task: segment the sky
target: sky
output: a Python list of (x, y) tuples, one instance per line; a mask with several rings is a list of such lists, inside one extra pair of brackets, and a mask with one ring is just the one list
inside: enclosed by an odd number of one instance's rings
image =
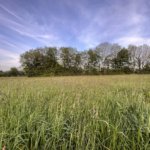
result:
[(59, 47), (64, 46), (70, 46), (76, 48), (80, 51), (86, 50), (89, 48), (93, 48), (98, 45), (104, 42), (117, 43), (122, 46), (126, 47), (130, 44), (140, 45), (145, 44), (150, 45), (150, 0), (0, 0), (0, 70), (6, 71), (13, 67), (19, 68), (20, 66), (19, 60), (20, 54), (35, 48), (49, 46), (55, 46)]

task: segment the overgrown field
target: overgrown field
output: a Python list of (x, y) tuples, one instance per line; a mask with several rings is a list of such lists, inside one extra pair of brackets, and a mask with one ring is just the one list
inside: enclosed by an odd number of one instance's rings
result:
[(142, 149), (146, 150), (150, 149), (150, 75), (120, 75), (115, 76), (90, 76), (68, 77), (22, 78), (23, 77), (13, 78), (0, 78), (0, 148), (1, 150), (5, 145), (7, 150), (85, 150), (131, 150), (131, 149), (135, 150)]

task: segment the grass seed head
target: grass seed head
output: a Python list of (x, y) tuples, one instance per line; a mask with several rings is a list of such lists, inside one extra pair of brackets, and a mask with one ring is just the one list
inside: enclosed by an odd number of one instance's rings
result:
[(93, 110), (93, 114), (96, 112), (94, 108)]
[(75, 102), (73, 105), (73, 110), (75, 107)]
[(98, 117), (98, 113), (96, 113), (96, 117)]
[(2, 150), (6, 150), (6, 146), (4, 146)]

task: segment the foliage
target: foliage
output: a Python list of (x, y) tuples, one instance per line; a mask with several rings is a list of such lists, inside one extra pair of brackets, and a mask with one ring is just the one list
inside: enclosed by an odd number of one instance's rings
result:
[(21, 66), (24, 68), (24, 71), (27, 76), (52, 76), (85, 75), (89, 75), (112, 74), (120, 74), (143, 73), (150, 73), (150, 47), (147, 45), (140, 46), (128, 45), (128, 49), (124, 48), (117, 44), (112, 44), (105, 42), (92, 49), (86, 50), (80, 53), (76, 48), (68, 47), (62, 47), (58, 48), (56, 47), (52, 47), (36, 48), (38, 49), (28, 51), (23, 54), (21, 54), (20, 59)]
[(116, 64), (117, 68), (121, 68), (121, 70), (124, 66), (125, 67), (129, 66), (129, 59), (130, 55), (129, 57), (129, 51), (128, 50), (124, 48), (125, 49), (122, 49), (119, 53), (118, 51)]
[[(41, 76), (65, 76), (72, 75), (70, 76), (77, 75), (97, 75), (104, 74), (102, 75), (111, 74), (129, 74), (133, 73), (140, 74), (150, 74), (150, 46), (145, 44), (138, 46), (133, 45), (129, 45), (128, 48), (123, 48), (119, 45), (117, 43), (111, 44), (107, 42), (104, 42), (94, 48), (90, 48), (89, 50), (79, 51), (75, 48), (71, 47), (48, 47), (32, 49), (20, 55), (20, 62), (23, 69), (22, 73), (28, 77)], [(20, 73), (16, 70), (11, 70), (8, 72), (0, 72), (0, 76), (16, 76)]]
[(17, 76), (18, 74), (18, 69), (16, 67), (12, 67), (9, 72), (10, 76)]

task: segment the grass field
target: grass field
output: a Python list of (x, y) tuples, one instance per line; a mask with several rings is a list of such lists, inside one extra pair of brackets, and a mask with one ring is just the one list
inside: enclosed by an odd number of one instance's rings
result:
[(28, 78), (24, 77), (8, 78), (0, 78), (0, 149), (2, 149), (5, 145), (7, 150), (73, 150), (130, 150), (146, 150), (150, 149), (150, 75), (117, 75), (115, 76), (90, 76), (68, 77), (54, 77)]

